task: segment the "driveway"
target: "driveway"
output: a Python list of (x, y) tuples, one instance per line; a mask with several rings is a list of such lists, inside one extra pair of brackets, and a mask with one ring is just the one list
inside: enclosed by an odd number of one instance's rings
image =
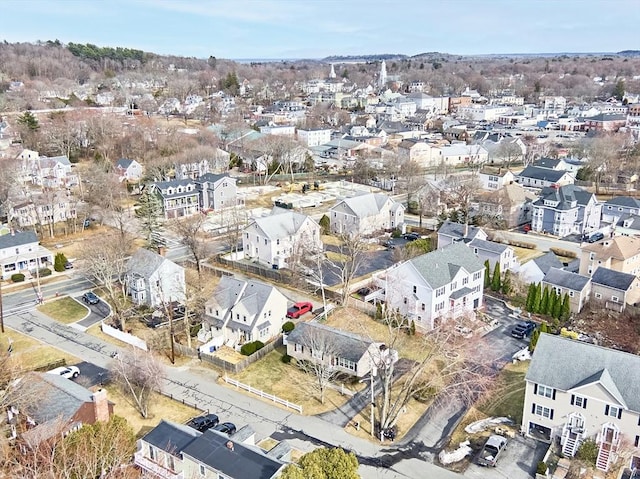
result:
[(472, 479), (501, 479), (508, 478), (513, 479), (535, 477), (537, 463), (542, 460), (548, 448), (548, 444), (542, 443), (529, 438), (525, 438), (521, 436), (517, 436), (514, 438), (510, 439), (506, 448), (499, 457), (495, 468), (485, 467), (481, 467), (474, 463), (470, 464), (464, 473), (464, 477)]
[(110, 307), (102, 298), (97, 304), (93, 305), (85, 303), (82, 299), (82, 295), (78, 295), (73, 298), (81, 303), (89, 309), (89, 315), (83, 319), (75, 323), (74, 326), (78, 326), (85, 330), (108, 317), (111, 313)]
[[(358, 277), (373, 273), (373, 272), (386, 269), (393, 265), (395, 262), (393, 258), (393, 250), (384, 248), (380, 250), (364, 253), (361, 263), (355, 273), (354, 277)], [(323, 262), (323, 277), (325, 285), (330, 286), (334, 286), (340, 283), (340, 271), (335, 267), (327, 262)], [(329, 251), (339, 252), (338, 248), (327, 244), (326, 250)]]

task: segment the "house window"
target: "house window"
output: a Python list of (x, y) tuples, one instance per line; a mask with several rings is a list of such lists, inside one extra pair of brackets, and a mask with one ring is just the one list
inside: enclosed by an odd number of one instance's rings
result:
[(638, 447), (640, 443), (640, 436), (636, 435), (635, 438), (634, 443), (634, 447)]
[(587, 398), (575, 395), (571, 395), (571, 405), (573, 405), (577, 407), (582, 407), (580, 408), (586, 409), (587, 403)]
[(602, 298), (602, 294), (600, 293), (595, 293), (595, 297), (596, 299), (600, 299)]
[(276, 242), (277, 245), (280, 245), (280, 239), (277, 239)]
[(480, 272), (475, 272), (473, 276), (473, 280), (475, 281), (479, 279), (480, 279), (482, 273)]
[(413, 292), (414, 294), (417, 293), (417, 287), (415, 284), (413, 287)]
[(616, 406), (605, 405), (605, 416), (614, 417), (619, 419), (621, 418), (622, 410), (620, 407)]
[(201, 476), (205, 476), (206, 472), (206, 470), (204, 466), (203, 465), (199, 465), (199, 472)]
[(247, 319), (246, 315), (243, 315), (243, 320), (246, 324)]
[(555, 393), (554, 389), (543, 385), (536, 385), (535, 387), (537, 395), (549, 398), (555, 399)]
[(538, 416), (544, 417), (546, 418), (553, 419), (553, 409), (546, 407), (534, 404), (532, 406), (532, 413)]
[(264, 244), (267, 245), (267, 240), (265, 237)]
[(468, 277), (464, 277), (466, 278), (463, 278), (462, 282), (463, 286), (467, 284), (468, 284)]
[(295, 343), (294, 346), (294, 351), (302, 353), (304, 349), (303, 346), (303, 345)]
[(312, 350), (311, 352), (311, 356), (316, 359), (321, 360), (323, 359), (323, 351), (321, 350)]
[(612, 301), (617, 303), (618, 301), (619, 303), (619, 298), (616, 296), (612, 296), (611, 299)]
[(405, 296), (403, 299), (403, 304), (407, 305), (405, 304), (407, 304), (407, 299)]
[(574, 293), (573, 291), (569, 291), (569, 293), (568, 291), (569, 297), (574, 297)]
[(353, 362), (343, 358), (337, 358), (336, 361), (336, 365), (343, 368), (348, 369), (352, 371), (356, 371), (356, 363)]
[(595, 260), (595, 253), (593, 252), (591, 252), (589, 258), (591, 261)]
[(153, 446), (149, 446), (149, 457), (152, 461), (156, 461), (157, 456), (155, 448)]
[(422, 303), (421, 306), (421, 310), (424, 311), (425, 311), (426, 307), (425, 303)]

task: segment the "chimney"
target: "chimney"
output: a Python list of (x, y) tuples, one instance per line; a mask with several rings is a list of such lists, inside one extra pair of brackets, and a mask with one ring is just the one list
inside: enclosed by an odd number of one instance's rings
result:
[(226, 444), (227, 449), (231, 450), (229, 451), (234, 451), (234, 445), (232, 441), (228, 441)]
[(102, 388), (93, 393), (92, 398), (94, 405), (94, 412), (96, 421), (106, 422), (109, 421), (110, 416), (109, 407), (109, 402), (107, 398), (107, 391)]
[(466, 238), (468, 235), (468, 221), (465, 221), (464, 228), (464, 236), (462, 237)]
[(166, 247), (162, 246), (158, 246), (157, 249), (158, 249), (158, 253), (159, 255), (164, 257), (166, 254)]

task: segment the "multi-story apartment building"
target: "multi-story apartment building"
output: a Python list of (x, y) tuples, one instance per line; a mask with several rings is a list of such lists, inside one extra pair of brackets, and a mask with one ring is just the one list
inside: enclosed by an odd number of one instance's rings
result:
[(314, 129), (297, 129), (297, 138), (301, 143), (307, 147), (319, 146), (329, 142), (331, 139), (331, 129), (318, 128)]
[(580, 266), (579, 270), (580, 274), (591, 276), (599, 267), (607, 268), (624, 273), (632, 274), (637, 276), (640, 275), (640, 238), (625, 236), (616, 236), (612, 238), (605, 238), (595, 243), (586, 243), (581, 246)]
[(573, 185), (567, 185), (559, 187), (548, 187), (543, 189), (538, 200), (533, 203), (533, 210), (531, 227), (533, 231), (544, 232), (562, 237), (573, 234), (586, 235), (598, 229), (600, 224), (601, 204), (597, 202), (595, 195)]
[(550, 442), (559, 440), (563, 455), (570, 457), (574, 456), (585, 439), (594, 439), (598, 448), (596, 467), (606, 472), (621, 453), (629, 454), (629, 468), (640, 468), (640, 356), (550, 334), (541, 334), (526, 375), (522, 430), (527, 436)]

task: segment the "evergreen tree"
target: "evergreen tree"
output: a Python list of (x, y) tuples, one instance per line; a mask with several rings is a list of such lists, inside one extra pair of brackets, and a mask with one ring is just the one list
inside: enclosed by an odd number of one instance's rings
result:
[(532, 312), (536, 313), (540, 312), (542, 296), (541, 292), (542, 288), (541, 284), (540, 283), (536, 285), (535, 289), (535, 293), (532, 304)]
[(554, 301), (552, 313), (553, 318), (558, 319), (559, 319), (561, 314), (562, 308), (562, 298), (558, 292), (554, 293)]
[(504, 295), (509, 295), (511, 292), (511, 280), (510, 275), (511, 275), (509, 270), (505, 271), (505, 272), (501, 287), (501, 290)]
[(36, 117), (30, 111), (26, 111), (16, 119), (17, 124), (33, 132), (39, 130), (40, 126), (38, 121)]
[(54, 270), (57, 272), (61, 272), (65, 270), (65, 264), (67, 263), (67, 259), (65, 255), (63, 253), (59, 252), (60, 253), (56, 253), (54, 260)]
[(415, 321), (413, 320), (411, 320), (410, 327), (410, 334), (411, 336), (415, 336), (416, 334), (416, 330)]
[(326, 235), (330, 234), (330, 219), (326, 214), (321, 217), (319, 224), (322, 234)]
[(529, 285), (527, 297), (525, 307), (526, 311), (531, 312), (535, 312), (533, 309), (533, 302), (535, 297), (536, 291), (536, 286), (534, 283), (530, 283)]
[(485, 268), (484, 283), (484, 288), (485, 290), (489, 287), (491, 279), (490, 264), (488, 260), (486, 260), (484, 264)]
[(566, 292), (565, 294), (562, 303), (560, 311), (559, 318), (563, 322), (568, 320), (570, 317), (571, 313), (570, 306), (570, 301), (569, 296)]
[(496, 262), (491, 283), (491, 289), (496, 292), (500, 291), (501, 287), (501, 277), (500, 266), (499, 262)]
[(160, 237), (161, 223), (160, 219), (163, 212), (160, 198), (149, 188), (145, 188), (138, 202), (136, 211), (136, 215), (140, 222), (147, 244), (148, 248), (156, 248), (162, 245)]
[(536, 328), (531, 334), (529, 345), (529, 351), (533, 352), (536, 346), (541, 332), (539, 328)]
[(549, 331), (548, 326), (546, 322), (542, 322), (540, 326), (540, 333), (548, 333)]
[(542, 296), (539, 308), (537, 312), (544, 315), (548, 314), (549, 308), (549, 291), (548, 287), (545, 287)]

